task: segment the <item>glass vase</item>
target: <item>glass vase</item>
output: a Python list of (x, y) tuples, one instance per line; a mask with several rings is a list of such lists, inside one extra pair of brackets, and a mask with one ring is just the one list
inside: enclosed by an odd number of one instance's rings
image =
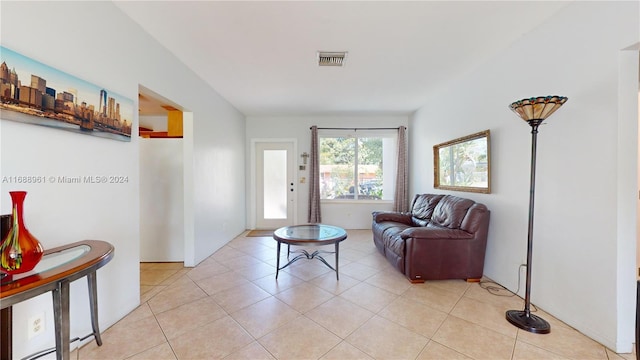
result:
[(17, 274), (31, 271), (41, 259), (43, 254), (43, 249), (41, 243), (29, 232), (25, 226), (23, 218), (23, 205), (27, 192), (25, 191), (14, 191), (9, 192), (12, 200), (12, 205), (11, 224), (8, 233), (2, 240), (0, 247), (0, 271), (9, 274)]

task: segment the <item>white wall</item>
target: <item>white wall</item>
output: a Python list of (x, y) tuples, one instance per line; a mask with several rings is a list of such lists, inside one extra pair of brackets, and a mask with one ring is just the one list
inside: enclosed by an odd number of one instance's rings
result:
[[(304, 152), (310, 153), (310, 127), (314, 125), (321, 127), (390, 127), (407, 126), (408, 117), (401, 115), (390, 116), (379, 115), (361, 116), (347, 115), (341, 116), (336, 115), (332, 116), (289, 116), (271, 117), (251, 116), (247, 117), (246, 149), (247, 153), (251, 152), (251, 139), (297, 139), (298, 148), (295, 157), (298, 165), (302, 165), (302, 159), (300, 155)], [(337, 225), (349, 229), (371, 229), (371, 212), (375, 210), (391, 210), (394, 204), (387, 202), (365, 202), (321, 203), (322, 223)], [(303, 171), (298, 171), (297, 192), (297, 223), (307, 223), (309, 187), (309, 166)], [(252, 229), (255, 224), (255, 211), (252, 211), (247, 220), (247, 227)], [(255, 198), (247, 197), (247, 209), (253, 209)], [(247, 182), (247, 194), (254, 194), (254, 184)], [(251, 174), (254, 164), (247, 162), (247, 174)], [(305, 177), (306, 181), (303, 185), (299, 181), (301, 177)], [(409, 134), (412, 129), (408, 129)]]
[(168, 131), (168, 118), (165, 114), (165, 116), (140, 116), (139, 121), (140, 126), (143, 127), (152, 129), (157, 132)]
[[(185, 151), (193, 156), (193, 162), (184, 164), (191, 180), (185, 183), (186, 197), (192, 202), (188, 209), (195, 214), (188, 231), (194, 235), (192, 261), (196, 264), (245, 229), (244, 116), (231, 106), (212, 89), (143, 31), (110, 2), (3, 2), (1, 6), (2, 45), (73, 75), (136, 100), (140, 84), (179, 103), (192, 113), (186, 119), (185, 131), (193, 132), (192, 146)], [(135, 135), (130, 142), (121, 142), (2, 120), (0, 124), (1, 175), (89, 175), (100, 174), (129, 176), (128, 184), (98, 185), (74, 185), (52, 184), (21, 186), (3, 183), (0, 189), (0, 210), (6, 214), (10, 208), (8, 190), (23, 189), (29, 192), (25, 205), (27, 225), (47, 248), (83, 239), (103, 239), (115, 245), (115, 258), (98, 273), (98, 287), (100, 326), (104, 330), (139, 305), (139, 140)], [(28, 341), (26, 327), (28, 317), (43, 309), (51, 309), (51, 295), (45, 295), (14, 306), (14, 357), (19, 358), (54, 344), (52, 313), (46, 310), (48, 325), (46, 334)], [(91, 331), (85, 281), (78, 281), (71, 285), (71, 336), (83, 336)], [(134, 128), (139, 124), (136, 116)]]
[[(569, 96), (568, 102), (540, 127), (538, 150), (532, 291), (532, 302), (610, 348), (622, 352), (630, 351), (633, 340), (632, 311), (633, 296), (625, 297), (634, 285), (630, 281), (618, 282), (618, 270), (635, 273), (635, 261), (628, 261), (636, 251), (621, 255), (617, 250), (632, 242), (635, 247), (635, 225), (632, 236), (617, 223), (621, 211), (635, 211), (636, 181), (619, 181), (620, 167), (636, 168), (637, 164), (637, 139), (622, 138), (623, 144), (618, 143), (620, 129), (627, 129), (637, 134), (637, 111), (631, 118), (620, 116), (618, 79), (621, 50), (637, 43), (639, 39), (638, 2), (573, 2), (537, 29), (525, 35), (498, 56), (458, 82), (426, 99), (424, 107), (415, 113), (410, 121), (411, 193), (433, 192), (432, 145), (485, 129), (491, 129), (492, 145), (492, 194), (452, 193), (485, 203), (492, 212), (485, 268), (486, 275), (511, 289), (516, 290), (519, 265), (525, 262), (526, 252), (531, 128), (507, 108), (511, 102), (532, 96), (557, 95)], [(622, 205), (619, 194), (627, 194)], [(621, 153), (619, 147), (633, 150)]]
[[(617, 348), (628, 348), (628, 343), (635, 341), (635, 304), (633, 300), (636, 295), (636, 262), (632, 254), (636, 253), (638, 232), (637, 231), (637, 206), (639, 190), (637, 173), (639, 144), (637, 135), (639, 126), (638, 101), (637, 94), (640, 90), (638, 81), (640, 74), (640, 41), (618, 53), (618, 93), (617, 160), (617, 231), (616, 238), (617, 274), (616, 279), (617, 293), (616, 306), (618, 318), (617, 325)], [(640, 29), (640, 20), (637, 25)]]
[(140, 262), (184, 262), (184, 230), (183, 138), (139, 138), (140, 156)]

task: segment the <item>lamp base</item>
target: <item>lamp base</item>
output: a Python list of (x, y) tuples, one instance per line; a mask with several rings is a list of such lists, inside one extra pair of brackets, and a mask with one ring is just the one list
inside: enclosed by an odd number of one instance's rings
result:
[(512, 310), (508, 310), (506, 313), (506, 318), (510, 323), (519, 328), (525, 330), (529, 332), (540, 334), (546, 334), (550, 333), (550, 324), (542, 318), (532, 314), (527, 315), (526, 311)]

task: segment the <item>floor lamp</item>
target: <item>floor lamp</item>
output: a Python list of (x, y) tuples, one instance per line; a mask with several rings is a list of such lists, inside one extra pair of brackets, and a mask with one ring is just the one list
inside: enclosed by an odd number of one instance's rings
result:
[(534, 333), (545, 334), (550, 332), (550, 326), (548, 322), (538, 316), (531, 314), (530, 307), (531, 278), (532, 266), (533, 225), (534, 215), (535, 178), (536, 162), (536, 147), (538, 128), (541, 123), (567, 101), (567, 97), (557, 96), (547, 96), (545, 97), (530, 98), (517, 101), (511, 104), (510, 108), (532, 127), (532, 132), (531, 163), (528, 232), (526, 274), (526, 281), (525, 304), (524, 310), (508, 310), (506, 313), (506, 319), (515, 326), (524, 330)]

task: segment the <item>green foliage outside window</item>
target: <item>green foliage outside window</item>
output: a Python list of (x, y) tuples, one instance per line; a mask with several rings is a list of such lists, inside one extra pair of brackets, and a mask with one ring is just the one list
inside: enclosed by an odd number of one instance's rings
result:
[(320, 138), (321, 198), (326, 199), (382, 199), (382, 176), (383, 154), (383, 138), (329, 137)]

